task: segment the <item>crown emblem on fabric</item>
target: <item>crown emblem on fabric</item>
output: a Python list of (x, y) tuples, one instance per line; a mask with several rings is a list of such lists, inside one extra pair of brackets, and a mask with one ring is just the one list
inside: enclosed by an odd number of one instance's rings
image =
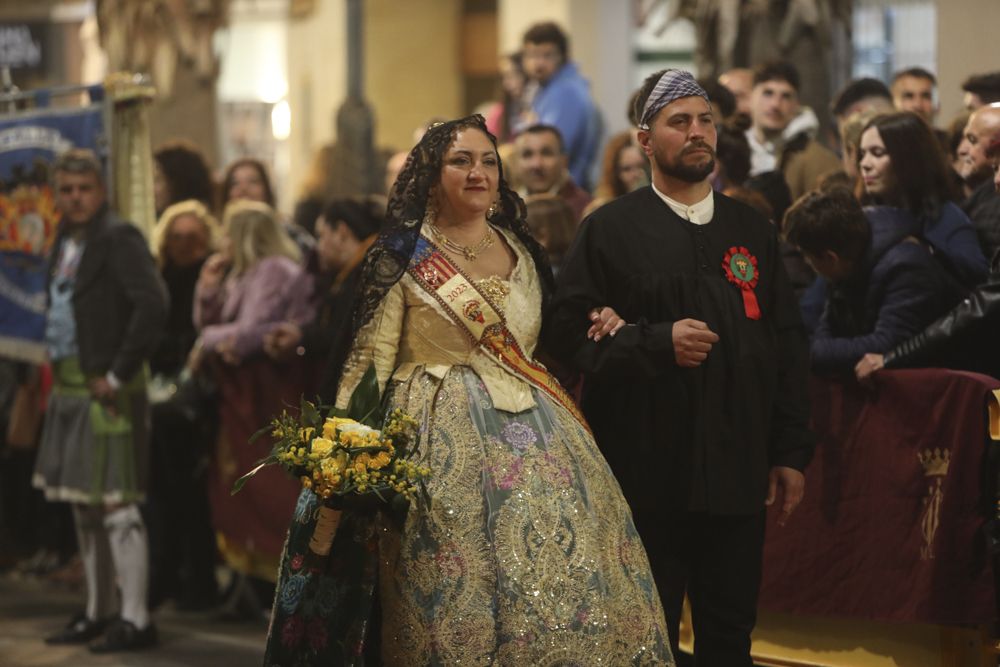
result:
[(947, 450), (933, 449), (927, 449), (917, 455), (925, 471), (925, 476), (943, 476), (947, 475), (950, 461), (950, 452)]

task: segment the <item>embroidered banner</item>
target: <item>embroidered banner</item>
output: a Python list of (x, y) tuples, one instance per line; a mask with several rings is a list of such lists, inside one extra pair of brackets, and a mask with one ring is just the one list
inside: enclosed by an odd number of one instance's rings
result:
[(46, 303), (45, 285), (48, 254), (54, 241), (59, 220), (50, 179), (50, 165), (57, 155), (72, 147), (90, 148), (101, 154), (100, 148), (105, 144), (102, 105), (95, 104), (74, 109), (44, 109), (0, 117), (0, 356), (38, 363), (45, 359), (44, 335)]

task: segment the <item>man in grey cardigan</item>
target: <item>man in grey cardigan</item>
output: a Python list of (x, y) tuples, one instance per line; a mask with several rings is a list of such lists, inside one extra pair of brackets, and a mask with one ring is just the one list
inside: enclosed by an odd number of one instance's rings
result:
[[(143, 500), (147, 475), (149, 422), (146, 388), (146, 364), (167, 316), (167, 294), (141, 232), (136, 227), (119, 219), (108, 208), (101, 164), (92, 152), (74, 148), (58, 158), (53, 167), (56, 204), (62, 213), (61, 226), (52, 252), (48, 284), (49, 305), (46, 338), (54, 379), (33, 481), (52, 500), (72, 503), (87, 591), (87, 608), (46, 641), (51, 644), (90, 643), (94, 653), (145, 648), (156, 643), (156, 632), (147, 611), (148, 547), (145, 527), (137, 504)], [(115, 589), (116, 579), (121, 592), (120, 610)]]

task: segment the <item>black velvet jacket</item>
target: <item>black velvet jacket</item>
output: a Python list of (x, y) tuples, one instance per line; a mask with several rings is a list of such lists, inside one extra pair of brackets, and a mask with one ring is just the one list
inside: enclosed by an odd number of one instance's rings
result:
[[(587, 218), (563, 267), (543, 335), (551, 355), (585, 374), (582, 407), (600, 446), (635, 511), (702, 510), (720, 514), (753, 514), (763, 509), (770, 466), (781, 465), (803, 470), (811, 458), (815, 440), (808, 429), (807, 342), (773, 227), (749, 207), (716, 193), (713, 221), (697, 226), (677, 216), (648, 186), (609, 203)], [(693, 370), (676, 365), (671, 335), (674, 322), (687, 318), (703, 321), (720, 337), (705, 362)], [(754, 290), (763, 318), (749, 319), (740, 289), (727, 280), (722, 261), (729, 249), (743, 247), (757, 259), (758, 281)], [(586, 339), (589, 309), (605, 305), (613, 307), (629, 324), (615, 336), (596, 343)]]
[[(110, 370), (121, 382), (128, 382), (153, 352), (161, 334), (168, 313), (168, 296), (144, 237), (135, 226), (119, 219), (106, 206), (86, 225), (84, 250), (77, 273), (72, 300), (81, 368), (85, 374), (93, 376), (104, 375)], [(49, 276), (51, 282), (60, 251), (68, 233), (68, 226), (64, 223), (52, 251)]]

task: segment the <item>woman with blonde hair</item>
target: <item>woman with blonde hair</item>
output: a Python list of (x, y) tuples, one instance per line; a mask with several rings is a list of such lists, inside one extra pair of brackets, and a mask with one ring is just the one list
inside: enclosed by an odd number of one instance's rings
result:
[(146, 510), (150, 549), (149, 607), (155, 608), (171, 597), (181, 609), (205, 608), (213, 604), (217, 595), (215, 576), (215, 546), (209, 516), (209, 508), (204, 470), (213, 426), (211, 407), (192, 383), (180, 389), (185, 363), (198, 335), (193, 319), (195, 286), (202, 268), (220, 238), (220, 226), (205, 204), (193, 198), (173, 204), (164, 210), (153, 230), (152, 248), (169, 295), (170, 308), (162, 339), (149, 361), (153, 377), (150, 387), (152, 429), (151, 440), (150, 490)]
[(154, 227), (152, 234), (152, 251), (161, 268), (169, 263), (185, 265), (191, 261), (204, 260), (218, 242), (221, 232), (220, 224), (205, 205), (198, 200), (188, 199), (174, 204), (166, 208), (160, 216)]
[(264, 338), (285, 320), (301, 325), (312, 318), (310, 277), (301, 266), (299, 249), (286, 232), (270, 205), (245, 199), (228, 205), (224, 217), (224, 233), (219, 252), (206, 261), (197, 285), (194, 319), (200, 330), (199, 346), (193, 356), (195, 365), (207, 360), (219, 390), (220, 435), (209, 477), (209, 493), (217, 543), (227, 564), (239, 575), (228, 600), (229, 610), (253, 616), (264, 608), (260, 598), (269, 595), (265, 585), (249, 585), (255, 578), (273, 581), (290, 507), (294, 506), (297, 483), (276, 471), (266, 483), (253, 485), (234, 499), (229, 493), (236, 478), (271, 450), (267, 438), (249, 442), (264, 416), (275, 414), (313, 390), (302, 357), (278, 361), (264, 354)]

